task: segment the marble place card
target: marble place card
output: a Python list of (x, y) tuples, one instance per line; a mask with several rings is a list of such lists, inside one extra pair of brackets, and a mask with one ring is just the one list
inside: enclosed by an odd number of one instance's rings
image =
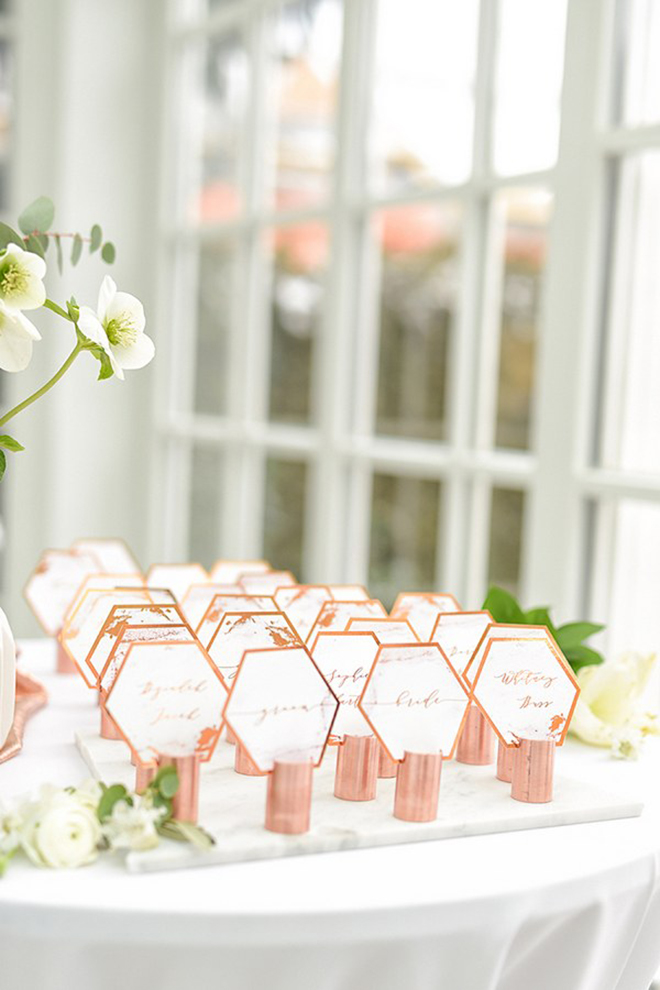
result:
[(439, 644), (458, 673), (463, 674), (478, 646), (486, 629), (493, 621), (489, 612), (484, 610), (469, 612), (446, 612), (438, 615), (430, 640)]
[(332, 601), (333, 597), (327, 585), (295, 585), (277, 588), (273, 596), (277, 606), (288, 618), (303, 642), (305, 642), (322, 606), (328, 601)]
[(186, 618), (193, 628), (197, 628), (216, 595), (225, 594), (235, 595), (245, 594), (239, 584), (224, 584), (213, 582), (199, 584), (193, 584), (187, 590), (180, 604)]
[(222, 711), (228, 693), (221, 677), (198, 641), (131, 642), (103, 705), (140, 763), (150, 762), (158, 753), (173, 755), (199, 754), (202, 760), (210, 759), (218, 739), (222, 724)]
[(236, 584), (241, 576), (249, 574), (254, 574), (267, 572), (272, 570), (271, 565), (266, 560), (239, 560), (235, 561), (223, 560), (219, 560), (215, 562), (210, 571), (210, 577), (213, 582), (224, 584)]
[(491, 638), (486, 645), (478, 667), (473, 672), (472, 692), (474, 700), (488, 720), (504, 745), (515, 746), (523, 739), (552, 739), (559, 745), (563, 744), (579, 694), (579, 685), (556, 645), (545, 637), (526, 637), (522, 634), (516, 637)]
[(68, 608), (63, 621), (62, 632), (65, 629), (71, 617), (77, 610), (87, 590), (92, 589), (97, 590), (117, 588), (142, 588), (146, 587), (144, 579), (138, 572), (120, 573), (116, 572), (108, 573), (88, 574), (79, 587)]
[(147, 605), (156, 603), (167, 604), (172, 602), (171, 594), (166, 591), (156, 591), (142, 587), (116, 588), (118, 587), (102, 588), (90, 587), (85, 591), (76, 608), (67, 621), (59, 637), (62, 646), (69, 657), (74, 663), (89, 687), (96, 687), (97, 679), (90, 669), (86, 662), (99, 634), (113, 607), (121, 605)]
[(253, 612), (257, 611), (274, 612), (279, 611), (273, 597), (269, 596), (250, 596), (243, 593), (239, 595), (222, 593), (214, 596), (196, 630), (197, 636), (207, 649), (217, 629), (224, 614), (228, 612)]
[(322, 759), (339, 705), (338, 701), (305, 646), (299, 645), (286, 648), (249, 650), (244, 654), (224, 709), (225, 720), (260, 772), (272, 771), (275, 762), (310, 762), (318, 766)]
[(444, 759), (452, 758), (470, 700), (469, 693), (461, 678), (436, 643), (418, 643), (407, 645), (381, 645), (364, 687), (359, 703), (360, 709), (392, 759), (401, 761), (406, 751), (425, 754), (442, 754)]
[(370, 600), (371, 596), (367, 589), (362, 585), (357, 585), (344, 584), (340, 585), (327, 585), (335, 601), (359, 601)]
[(247, 650), (261, 648), (283, 648), (299, 645), (301, 642), (294, 628), (284, 614), (278, 611), (272, 612), (254, 611), (256, 612), (225, 612), (208, 646), (209, 655), (220, 671), (227, 684), (234, 680), (243, 655)]
[(347, 627), (347, 631), (370, 631), (375, 635), (379, 643), (393, 643), (406, 644), (419, 641), (418, 637), (410, 624), (407, 620), (389, 618), (374, 618), (354, 617), (349, 620)]
[[(98, 685), (100, 677), (114, 645), (126, 623), (134, 625), (153, 624), (165, 625), (172, 624), (187, 625), (179, 605), (170, 601), (166, 603), (117, 604), (112, 606), (85, 660), (86, 665), (94, 680), (94, 686)], [(163, 595), (171, 596), (171, 591), (163, 591)]]
[(326, 602), (321, 608), (307, 639), (308, 644), (312, 642), (320, 631), (345, 631), (351, 618), (357, 617), (370, 618), (388, 618), (387, 613), (381, 602), (375, 598), (365, 600), (341, 601)]
[(341, 704), (332, 729), (331, 742), (339, 742), (347, 735), (373, 735), (371, 727), (358, 707), (358, 702), (370, 671), (376, 658), (380, 644), (373, 632), (365, 631), (324, 632), (320, 631), (309, 649), (312, 657)]
[(390, 613), (392, 618), (400, 618), (408, 620), (422, 642), (429, 642), (438, 615), (445, 612), (457, 612), (461, 610), (459, 604), (452, 594), (418, 593), (408, 592), (399, 594), (396, 599)]
[(244, 590), (246, 594), (253, 595), (267, 595), (274, 596), (275, 591), (281, 587), (288, 586), (292, 586), (297, 584), (295, 577), (290, 571), (271, 571), (259, 574), (244, 574), (238, 580), (238, 582)]
[(44, 631), (51, 636), (56, 636), (62, 628), (67, 611), (80, 586), (88, 575), (102, 572), (103, 568), (99, 560), (93, 555), (87, 552), (68, 550), (46, 550), (42, 555), (24, 590), (24, 594), (31, 608)]
[(489, 623), (486, 627), (468, 664), (463, 671), (463, 676), (467, 683), (471, 685), (475, 672), (479, 666), (489, 643), (496, 638), (536, 638), (549, 641), (560, 653), (558, 646), (546, 626), (537, 625)]
[(77, 552), (90, 553), (99, 560), (103, 571), (121, 573), (141, 573), (141, 568), (134, 555), (123, 539), (111, 538), (88, 538), (75, 540), (71, 548)]
[(196, 637), (190, 626), (176, 623), (168, 624), (153, 624), (135, 625), (128, 623), (124, 623), (100, 675), (99, 685), (104, 694), (109, 691), (122, 665), (131, 643), (142, 642), (160, 643), (172, 641), (189, 642), (196, 642)]
[(149, 586), (169, 589), (174, 595), (177, 602), (181, 602), (190, 586), (194, 584), (204, 584), (210, 581), (209, 575), (201, 565), (196, 563), (187, 564), (155, 564), (150, 567), (146, 575), (146, 581)]

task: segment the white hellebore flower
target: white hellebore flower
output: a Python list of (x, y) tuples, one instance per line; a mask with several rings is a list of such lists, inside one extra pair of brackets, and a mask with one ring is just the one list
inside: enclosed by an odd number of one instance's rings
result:
[(586, 743), (609, 748), (613, 756), (625, 759), (633, 759), (637, 757), (645, 735), (659, 733), (658, 717), (645, 709), (643, 695), (656, 661), (655, 655), (642, 655), (630, 652), (614, 660), (610, 660), (599, 666), (589, 666), (581, 669), (577, 675), (581, 692), (571, 723), (570, 732)]
[(36, 328), (20, 311), (10, 309), (0, 298), (0, 369), (10, 372), (18, 372), (24, 370), (31, 360), (34, 340), (40, 340), (41, 336)]
[(78, 326), (84, 335), (104, 349), (108, 355), (114, 372), (118, 378), (124, 379), (124, 370), (140, 369), (151, 361), (155, 353), (153, 341), (144, 333), (145, 321), (144, 309), (140, 301), (134, 296), (124, 292), (119, 292), (113, 279), (107, 275), (101, 285), (96, 313), (89, 307), (81, 306)]
[(81, 801), (74, 792), (45, 789), (41, 800), (30, 807), (22, 830), (21, 843), (25, 852), (36, 865), (53, 868), (76, 868), (92, 862), (97, 858), (99, 843), (101, 839), (101, 827), (97, 816), (86, 797)]
[(112, 850), (117, 850), (121, 849), (144, 850), (152, 848), (158, 844), (159, 840), (156, 825), (163, 816), (162, 810), (147, 806), (144, 802), (130, 806), (126, 801), (120, 800), (114, 806), (110, 818), (103, 823), (103, 834)]
[(36, 309), (43, 305), (46, 298), (46, 291), (43, 281), (46, 271), (45, 261), (39, 256), (22, 248), (16, 244), (10, 243), (4, 252), (0, 254), (0, 300), (9, 309), (14, 311)]

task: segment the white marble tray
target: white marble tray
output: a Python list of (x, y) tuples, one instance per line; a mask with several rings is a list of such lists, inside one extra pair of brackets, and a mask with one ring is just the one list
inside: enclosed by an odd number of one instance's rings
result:
[[(611, 794), (586, 782), (561, 777), (561, 751), (558, 755), (559, 772), (555, 782), (555, 799), (546, 805), (523, 804), (510, 799), (510, 786), (496, 780), (493, 767), (472, 767), (448, 761), (443, 767), (438, 820), (432, 823), (416, 824), (401, 822), (392, 816), (395, 780), (379, 780), (376, 801), (355, 804), (334, 798), (334, 751), (328, 750), (323, 766), (315, 772), (311, 831), (301, 836), (284, 836), (269, 832), (263, 828), (266, 779), (242, 776), (233, 771), (234, 748), (221, 740), (211, 762), (202, 766), (199, 822), (216, 838), (216, 847), (202, 855), (184, 844), (165, 842), (153, 851), (128, 854), (126, 867), (133, 872), (154, 871), (413, 842), (640, 816), (643, 803)], [(123, 742), (103, 740), (98, 735), (77, 733), (75, 741), (84, 760), (95, 777), (109, 783), (121, 782), (133, 788), (136, 773), (128, 758), (128, 749)]]

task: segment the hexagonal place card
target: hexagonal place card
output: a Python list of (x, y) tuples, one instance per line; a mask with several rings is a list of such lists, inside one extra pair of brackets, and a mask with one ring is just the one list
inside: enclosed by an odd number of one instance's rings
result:
[(322, 607), (325, 602), (332, 601), (333, 597), (328, 587), (324, 585), (295, 585), (277, 588), (273, 596), (278, 607), (288, 618), (304, 643)]
[(437, 644), (420, 643), (408, 645), (381, 645), (359, 702), (360, 709), (392, 759), (401, 761), (406, 752), (422, 754), (441, 754), (444, 759), (451, 759), (468, 708), (469, 694), (462, 680)]
[(210, 577), (213, 582), (231, 584), (237, 583), (239, 578), (243, 575), (254, 573), (263, 573), (271, 570), (271, 566), (267, 561), (261, 560), (240, 560), (236, 561), (224, 560), (217, 560), (212, 567), (210, 571)]
[(260, 772), (271, 771), (276, 762), (310, 762), (316, 766), (321, 762), (339, 705), (338, 700), (305, 647), (301, 645), (296, 647), (247, 651), (244, 655), (224, 709), (225, 720)]
[(171, 641), (190, 642), (197, 641), (194, 633), (189, 626), (176, 623), (163, 625), (153, 624), (135, 625), (125, 622), (114, 644), (100, 676), (99, 685), (102, 692), (107, 693), (110, 689), (122, 665), (131, 643), (139, 642), (162, 643)]
[(528, 637), (492, 638), (488, 641), (473, 679), (472, 690), (474, 699), (505, 746), (517, 746), (521, 740), (554, 740), (558, 746), (563, 744), (579, 694), (579, 684), (549, 634), (545, 637)]
[(63, 632), (74, 613), (78, 608), (87, 590), (92, 589), (98, 590), (107, 589), (144, 588), (146, 585), (143, 577), (137, 573), (119, 573), (115, 572), (109, 573), (89, 574), (80, 585), (65, 615), (62, 630)]
[(105, 708), (138, 760), (143, 763), (153, 759), (156, 754), (181, 755), (199, 754), (202, 760), (208, 760), (213, 753), (222, 725), (222, 710), (228, 693), (219, 674), (198, 642), (174, 642), (164, 643), (134, 642), (130, 646), (105, 701)]
[(198, 637), (203, 645), (207, 648), (217, 629), (224, 614), (228, 612), (250, 612), (261, 611), (274, 612), (279, 611), (273, 597), (269, 596), (250, 596), (243, 593), (239, 595), (233, 594), (229, 595), (222, 593), (214, 596), (196, 630)]
[[(187, 625), (179, 606), (175, 604), (143, 604), (125, 604), (112, 606), (84, 662), (93, 676), (95, 686), (99, 684), (99, 679), (112, 650), (126, 623), (134, 625), (165, 625), (174, 624)], [(170, 595), (169, 591), (163, 593)]]
[(381, 602), (376, 599), (339, 601), (326, 602), (321, 608), (306, 642), (311, 643), (320, 631), (345, 631), (351, 618), (355, 617), (374, 618), (387, 618), (387, 613)]
[(242, 575), (237, 581), (248, 595), (273, 595), (276, 590), (281, 587), (296, 585), (296, 580), (293, 574), (289, 571), (270, 571), (262, 573), (251, 573)]
[(390, 612), (391, 618), (400, 618), (408, 620), (422, 642), (429, 642), (438, 615), (445, 612), (460, 612), (460, 605), (452, 594), (418, 593), (408, 592), (399, 594)]
[(469, 662), (463, 672), (463, 676), (468, 684), (472, 683), (474, 675), (479, 666), (490, 641), (497, 638), (501, 639), (520, 638), (537, 638), (547, 640), (560, 652), (558, 646), (546, 626), (538, 625), (489, 623), (486, 627)]
[(347, 627), (347, 631), (369, 631), (374, 633), (379, 643), (394, 643), (405, 644), (419, 642), (418, 637), (410, 624), (407, 620), (389, 618), (374, 618), (354, 617), (349, 620)]
[(358, 707), (358, 702), (379, 648), (379, 643), (373, 632), (322, 632), (318, 633), (310, 649), (311, 655), (340, 702), (340, 707), (333, 726), (331, 741), (341, 741), (345, 735), (373, 735), (371, 727)]
[(91, 554), (70, 550), (46, 550), (42, 555), (36, 568), (27, 583), (24, 594), (39, 623), (47, 634), (51, 636), (57, 635), (62, 627), (66, 613), (81, 584), (88, 575), (102, 572), (103, 568), (97, 558)]
[(430, 640), (439, 644), (458, 673), (462, 674), (468, 665), (482, 637), (485, 630), (492, 622), (492, 617), (487, 610), (468, 612), (446, 612), (438, 615)]
[(187, 590), (181, 602), (181, 606), (187, 620), (193, 628), (197, 628), (204, 616), (208, 607), (216, 595), (225, 594), (242, 594), (242, 588), (236, 584), (207, 583), (192, 584)]
[(301, 641), (287, 618), (280, 612), (228, 612), (224, 614), (208, 647), (208, 653), (228, 684), (234, 679), (245, 650), (261, 648), (281, 648), (299, 645)]
[(330, 591), (335, 601), (359, 601), (370, 600), (371, 596), (367, 589), (362, 585), (353, 585), (346, 584), (342, 585), (328, 585)]
[(171, 602), (171, 594), (166, 591), (156, 591), (142, 587), (118, 589), (120, 588), (87, 588), (68, 620), (60, 635), (60, 641), (67, 654), (76, 666), (89, 687), (95, 687), (97, 683), (96, 673), (92, 671), (86, 661), (113, 607), (124, 605), (140, 605), (167, 604)]
[(204, 584), (210, 581), (209, 575), (201, 565), (196, 563), (189, 564), (156, 564), (151, 566), (146, 576), (147, 584), (152, 587), (167, 588), (173, 593), (177, 601), (181, 602), (192, 584)]
[(74, 541), (72, 547), (75, 551), (90, 553), (99, 560), (104, 571), (113, 572), (129, 572), (140, 573), (141, 569), (134, 555), (123, 539), (111, 538), (88, 538)]

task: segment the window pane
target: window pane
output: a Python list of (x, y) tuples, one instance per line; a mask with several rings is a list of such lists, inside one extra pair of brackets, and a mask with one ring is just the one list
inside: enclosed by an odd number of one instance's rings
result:
[(447, 399), (448, 355), (456, 312), (459, 273), (458, 246), (461, 211), (454, 203), (436, 206), (418, 205), (384, 211), (377, 215), (374, 226), (382, 257), (380, 301), (380, 350), (378, 376), (376, 429), (381, 434), (445, 440), (447, 436)]
[(291, 570), (299, 579), (303, 580), (303, 562), (307, 480), (308, 471), (305, 463), (269, 458), (267, 462), (265, 501), (264, 557), (271, 562), (275, 570)]
[(439, 481), (375, 474), (373, 479), (369, 574), (368, 586), (372, 595), (381, 599), (389, 610), (399, 591), (434, 590), (436, 581), (436, 562), (439, 520), (441, 505), (441, 486)]
[(495, 80), (493, 138), (494, 168), (501, 174), (514, 174), (551, 167), (556, 160), (559, 134), (561, 88), (562, 84), (567, 0), (500, 0), (499, 39)]
[(270, 415), (273, 420), (301, 423), (308, 423), (312, 414), (312, 365), (315, 343), (321, 326), (324, 292), (324, 282), (328, 253), (328, 229), (320, 224), (279, 228), (270, 238), (274, 267), (271, 306), (272, 341), (271, 360)]
[(229, 349), (230, 318), (237, 290), (238, 264), (235, 244), (223, 242), (200, 245), (198, 284), (198, 315), (196, 361), (195, 412), (218, 416), (226, 411), (227, 393), (227, 364)]
[(458, 183), (467, 179), (471, 166), (474, 113), (474, 87), (477, 49), (478, 3), (474, 0), (405, 0), (379, 0), (377, 8), (377, 31), (371, 129), (371, 183), (380, 191)]
[(8, 41), (0, 38), (0, 210), (7, 210), (9, 206), (9, 182), (11, 125), (13, 110), (13, 90), (12, 85), (13, 63), (11, 47)]
[(221, 452), (211, 447), (203, 446), (194, 446), (192, 453), (192, 470), (189, 525), (189, 558), (207, 569), (221, 556), (220, 530), (221, 479), (222, 457)]
[(273, 163), (272, 198), (279, 209), (297, 208), (327, 198), (335, 155), (334, 121), (336, 108), (341, 54), (342, 8), (340, 0), (296, 0), (283, 6), (274, 25), (272, 77), (269, 84), (275, 133), (275, 159)]
[(604, 466), (649, 472), (660, 472), (658, 437), (660, 433), (660, 336), (658, 332), (660, 317), (660, 281), (658, 277), (658, 254), (660, 250), (660, 151), (651, 151), (623, 161), (618, 188), (618, 216), (613, 249), (614, 255), (612, 283), (614, 290), (609, 316), (604, 399), (605, 408), (604, 429), (600, 445), (600, 459)]
[(616, 39), (625, 38), (625, 47), (621, 53), (622, 61), (619, 68), (615, 98), (614, 119), (628, 125), (654, 123), (660, 120), (660, 60), (658, 56), (660, 49), (660, 6), (656, 0), (619, 0)]
[(535, 374), (536, 349), (538, 340), (547, 245), (547, 231), (552, 201), (549, 193), (540, 189), (509, 189), (498, 194), (495, 201), (494, 218), (501, 246), (501, 265), (500, 342), (495, 439), (495, 446), (528, 450), (531, 440), (531, 416)]
[(492, 495), (490, 526), (490, 539), (488, 569), (488, 583), (500, 585), (518, 596), (520, 589), (522, 540), (525, 506), (525, 495), (522, 491), (502, 488), (493, 488)]
[(242, 205), (241, 180), (244, 123), (248, 94), (248, 61), (241, 37), (236, 34), (191, 43), (183, 67), (183, 76), (178, 95), (180, 102), (179, 115), (180, 154), (188, 159), (183, 169), (184, 211), (187, 218), (204, 222), (217, 222), (235, 217)]

